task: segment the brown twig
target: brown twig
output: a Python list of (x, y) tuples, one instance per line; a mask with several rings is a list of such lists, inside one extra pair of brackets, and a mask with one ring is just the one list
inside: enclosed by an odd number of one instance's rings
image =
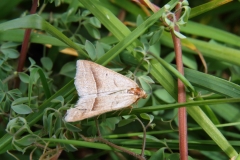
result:
[[(25, 30), (24, 39), (22, 43), (22, 46), (20, 55), (19, 60), (17, 71), (18, 72), (22, 72), (23, 70), (24, 65), (25, 63), (28, 47), (31, 31), (33, 29), (27, 29)], [(38, 0), (33, 0), (32, 7), (30, 13), (31, 14), (37, 13), (36, 12), (36, 11), (38, 4)], [(14, 88), (18, 88), (20, 83), (20, 80), (18, 76), (15, 80), (15, 84)]]
[(112, 143), (101, 137), (97, 137), (96, 139), (101, 142), (106, 144), (116, 149), (126, 153), (130, 155), (135, 157), (140, 160), (145, 160), (145, 157), (142, 156), (130, 151), (126, 149), (116, 145)]
[[(98, 119), (96, 118), (95, 117), (95, 121), (98, 134), (99, 137), (97, 137), (93, 140), (96, 140), (100, 142), (104, 143), (116, 149), (126, 153), (135, 157), (140, 160), (145, 160), (145, 157), (141, 155), (143, 155), (144, 154), (139, 155), (126, 149), (116, 145), (103, 138), (102, 139), (101, 133), (99, 127)], [(82, 135), (80, 136), (85, 138), (82, 139), (86, 140), (85, 139), (87, 140), (87, 138)]]
[(146, 144), (146, 128), (142, 122), (139, 118), (135, 119), (138, 120), (141, 125), (142, 125), (143, 131), (143, 141), (141, 154), (142, 158), (144, 156), (144, 152)]

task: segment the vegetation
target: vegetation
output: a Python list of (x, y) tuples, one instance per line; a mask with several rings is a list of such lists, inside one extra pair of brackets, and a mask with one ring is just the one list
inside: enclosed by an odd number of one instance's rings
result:
[[(180, 3), (176, 0), (168, 1), (154, 2), (160, 9), (142, 1), (132, 2), (128, 0), (115, 1), (105, 0), (50, 0), (40, 1), (37, 9), (37, 1), (12, 0), (1, 2), (0, 27), (0, 121), (0, 155), (4, 159), (129, 159), (133, 157), (140, 159), (179, 159), (179, 139), (178, 128), (181, 123), (177, 118), (178, 108), (186, 106), (188, 115), (188, 159), (240, 159), (238, 155), (240, 148), (239, 106), (240, 98), (240, 46), (239, 1), (214, 0), (210, 1), (192, 1)], [(77, 59), (87, 59), (112, 69), (137, 81), (148, 94), (147, 98), (137, 102), (131, 112), (128, 108), (120, 111), (107, 113), (98, 117), (97, 122), (93, 117), (79, 122), (69, 123), (63, 120), (66, 110), (74, 106), (78, 98), (74, 83)], [(178, 61), (179, 55), (175, 56), (175, 51), (179, 49), (173, 42), (178, 37), (181, 41), (176, 43), (183, 49), (179, 57), (183, 56), (184, 76), (177, 70), (175, 57)], [(186, 103), (178, 103), (179, 88), (178, 79), (184, 84), (186, 92), (179, 93), (186, 96)], [(181, 11), (180, 19), (176, 16)]]

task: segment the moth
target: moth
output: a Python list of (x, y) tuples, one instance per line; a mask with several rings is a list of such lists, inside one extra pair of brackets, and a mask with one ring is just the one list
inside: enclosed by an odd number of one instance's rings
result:
[(65, 117), (65, 121), (69, 122), (73, 122), (100, 115), (104, 113), (121, 109), (125, 108), (130, 106), (141, 98), (146, 98), (147, 96), (144, 90), (141, 89), (136, 82), (120, 74), (102, 66), (90, 61), (84, 60), (78, 60), (77, 63), (76, 74), (74, 83), (76, 87), (77, 92), (80, 97), (74, 108), (68, 109)]

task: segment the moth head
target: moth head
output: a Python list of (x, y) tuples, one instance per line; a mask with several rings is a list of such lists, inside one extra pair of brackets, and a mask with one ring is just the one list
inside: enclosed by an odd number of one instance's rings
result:
[(146, 92), (142, 89), (138, 87), (136, 88), (132, 88), (128, 90), (128, 94), (129, 93), (136, 95), (140, 98), (147, 98), (147, 96)]

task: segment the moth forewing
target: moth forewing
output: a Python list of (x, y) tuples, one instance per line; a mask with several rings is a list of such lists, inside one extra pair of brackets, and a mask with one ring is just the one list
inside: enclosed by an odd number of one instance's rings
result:
[(92, 62), (84, 60), (78, 60), (77, 63), (76, 75), (75, 80), (75, 84), (78, 94), (80, 98), (74, 108), (68, 109), (65, 117), (65, 121), (70, 122), (79, 121), (88, 118), (103, 114), (104, 113), (121, 109), (130, 106), (138, 100), (138, 99), (147, 97), (146, 92), (139, 87), (136, 82), (122, 75), (102, 66)]

